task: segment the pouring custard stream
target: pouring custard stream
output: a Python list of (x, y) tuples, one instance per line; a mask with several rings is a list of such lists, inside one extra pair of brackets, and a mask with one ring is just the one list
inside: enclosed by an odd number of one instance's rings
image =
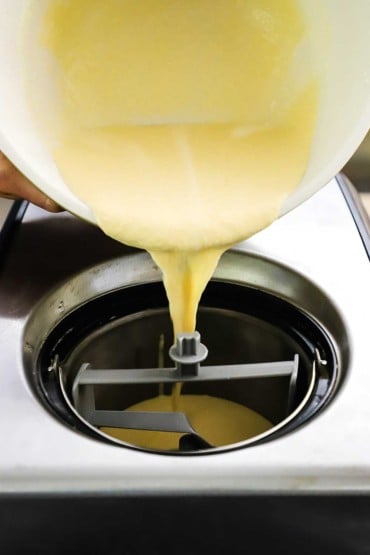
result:
[(317, 107), (317, 83), (313, 77), (295, 87), (293, 77), (296, 52), (305, 35), (304, 18), (296, 0), (232, 0), (50, 0), (42, 31), (42, 42), (55, 59), (58, 121), (52, 142), (56, 164), (69, 188), (93, 210), (98, 224), (106, 234), (126, 244), (147, 249), (162, 271), (175, 334), (194, 331), (199, 300), (222, 254), (226, 249), (269, 225), (277, 216), (282, 202), (298, 184), (304, 173), (310, 151)]

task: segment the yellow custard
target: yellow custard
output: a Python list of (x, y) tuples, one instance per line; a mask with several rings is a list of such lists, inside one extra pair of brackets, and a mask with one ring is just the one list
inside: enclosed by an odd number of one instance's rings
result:
[[(54, 86), (58, 92), (56, 106), (60, 121), (55, 139), (54, 158), (65, 181), (72, 191), (93, 210), (99, 225), (106, 234), (124, 243), (148, 250), (162, 271), (175, 333), (194, 331), (199, 299), (223, 252), (232, 245), (266, 227), (277, 217), (282, 202), (297, 185), (304, 173), (309, 156), (317, 110), (317, 82), (312, 78), (299, 87), (294, 86), (295, 57), (305, 35), (305, 24), (297, 0), (106, 0), (50, 0), (42, 31), (42, 42), (54, 58), (57, 69)], [(189, 412), (194, 403), (214, 419), (223, 409), (221, 400), (187, 398), (179, 400)], [(230, 441), (243, 440), (250, 433), (241, 425)], [(163, 397), (152, 400), (153, 408), (168, 402)]]
[(43, 28), (43, 40), (58, 65), (57, 84), (62, 131), (54, 154), (58, 167), (72, 191), (92, 208), (101, 228), (109, 235), (122, 242), (149, 250), (163, 271), (175, 331), (193, 331), (198, 300), (224, 249), (269, 225), (277, 216), (282, 200), (296, 187), (306, 168), (316, 114), (316, 84), (312, 81), (292, 96), (288, 87), (294, 57), (305, 31), (303, 16), (294, 0), (159, 0), (51, 0)]
[[(268, 430), (272, 426), (270, 422), (260, 415), (244, 406), (227, 400), (204, 395), (180, 395), (178, 410), (186, 414), (193, 427), (202, 438), (206, 439), (213, 447), (219, 447), (245, 440)], [(102, 431), (127, 443), (151, 449), (170, 450), (176, 450), (179, 444), (179, 440), (182, 434), (178, 433), (159, 432), (117, 429), (103, 427)], [(163, 395), (131, 406), (129, 411), (172, 411), (171, 397)]]

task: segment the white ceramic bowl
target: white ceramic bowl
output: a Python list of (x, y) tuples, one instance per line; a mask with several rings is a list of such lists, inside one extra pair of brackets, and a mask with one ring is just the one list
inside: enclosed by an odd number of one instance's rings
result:
[[(370, 43), (369, 38), (370, 0), (299, 0), (307, 17), (312, 54), (321, 82), (318, 121), (311, 155), (306, 173), (295, 192), (287, 199), (282, 208), (281, 215), (295, 207), (327, 183), (340, 171), (361, 143), (370, 126)], [(72, 194), (59, 174), (50, 154), (43, 143), (29, 109), (24, 82), (24, 68), (19, 40), (22, 16), (27, 5), (32, 1), (34, 29), (27, 29), (31, 44), (37, 34), (37, 27), (48, 0), (0, 0), (0, 150), (41, 190), (67, 210), (86, 220), (94, 222), (94, 217), (90, 209)], [(303, 59), (300, 70), (305, 68)]]

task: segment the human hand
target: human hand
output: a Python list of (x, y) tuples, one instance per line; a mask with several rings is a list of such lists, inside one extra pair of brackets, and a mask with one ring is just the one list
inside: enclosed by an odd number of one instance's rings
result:
[(0, 151), (0, 197), (12, 199), (24, 199), (50, 212), (58, 212), (63, 210), (63, 209), (34, 186)]

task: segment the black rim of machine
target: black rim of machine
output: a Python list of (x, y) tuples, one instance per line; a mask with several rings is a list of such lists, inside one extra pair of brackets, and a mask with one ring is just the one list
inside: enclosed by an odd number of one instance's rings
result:
[[(275, 439), (295, 430), (310, 419), (327, 404), (332, 397), (339, 382), (339, 373), (336, 352), (329, 335), (323, 327), (311, 317), (288, 302), (269, 293), (240, 284), (212, 280), (208, 285), (202, 297), (200, 306), (230, 310), (243, 314), (247, 314), (277, 326), (297, 342), (310, 359), (314, 360), (318, 348), (327, 364), (319, 369), (310, 398), (301, 411), (285, 425), (265, 437), (243, 444), (199, 451), (203, 455), (250, 447)], [(50, 363), (57, 354), (62, 362), (81, 341), (95, 331), (113, 320), (143, 311), (167, 307), (168, 304), (162, 282), (141, 284), (117, 290), (96, 298), (81, 306), (65, 317), (51, 332), (43, 345), (38, 359), (37, 370), (33, 377), (33, 385), (38, 396), (49, 411), (74, 430), (104, 442), (141, 451), (153, 452), (152, 450), (129, 444), (121, 444), (103, 437), (80, 421), (71, 411), (65, 402), (55, 373), (49, 371)], [(192, 451), (188, 453), (167, 451), (154, 451), (164, 455), (185, 454), (198, 454)]]

